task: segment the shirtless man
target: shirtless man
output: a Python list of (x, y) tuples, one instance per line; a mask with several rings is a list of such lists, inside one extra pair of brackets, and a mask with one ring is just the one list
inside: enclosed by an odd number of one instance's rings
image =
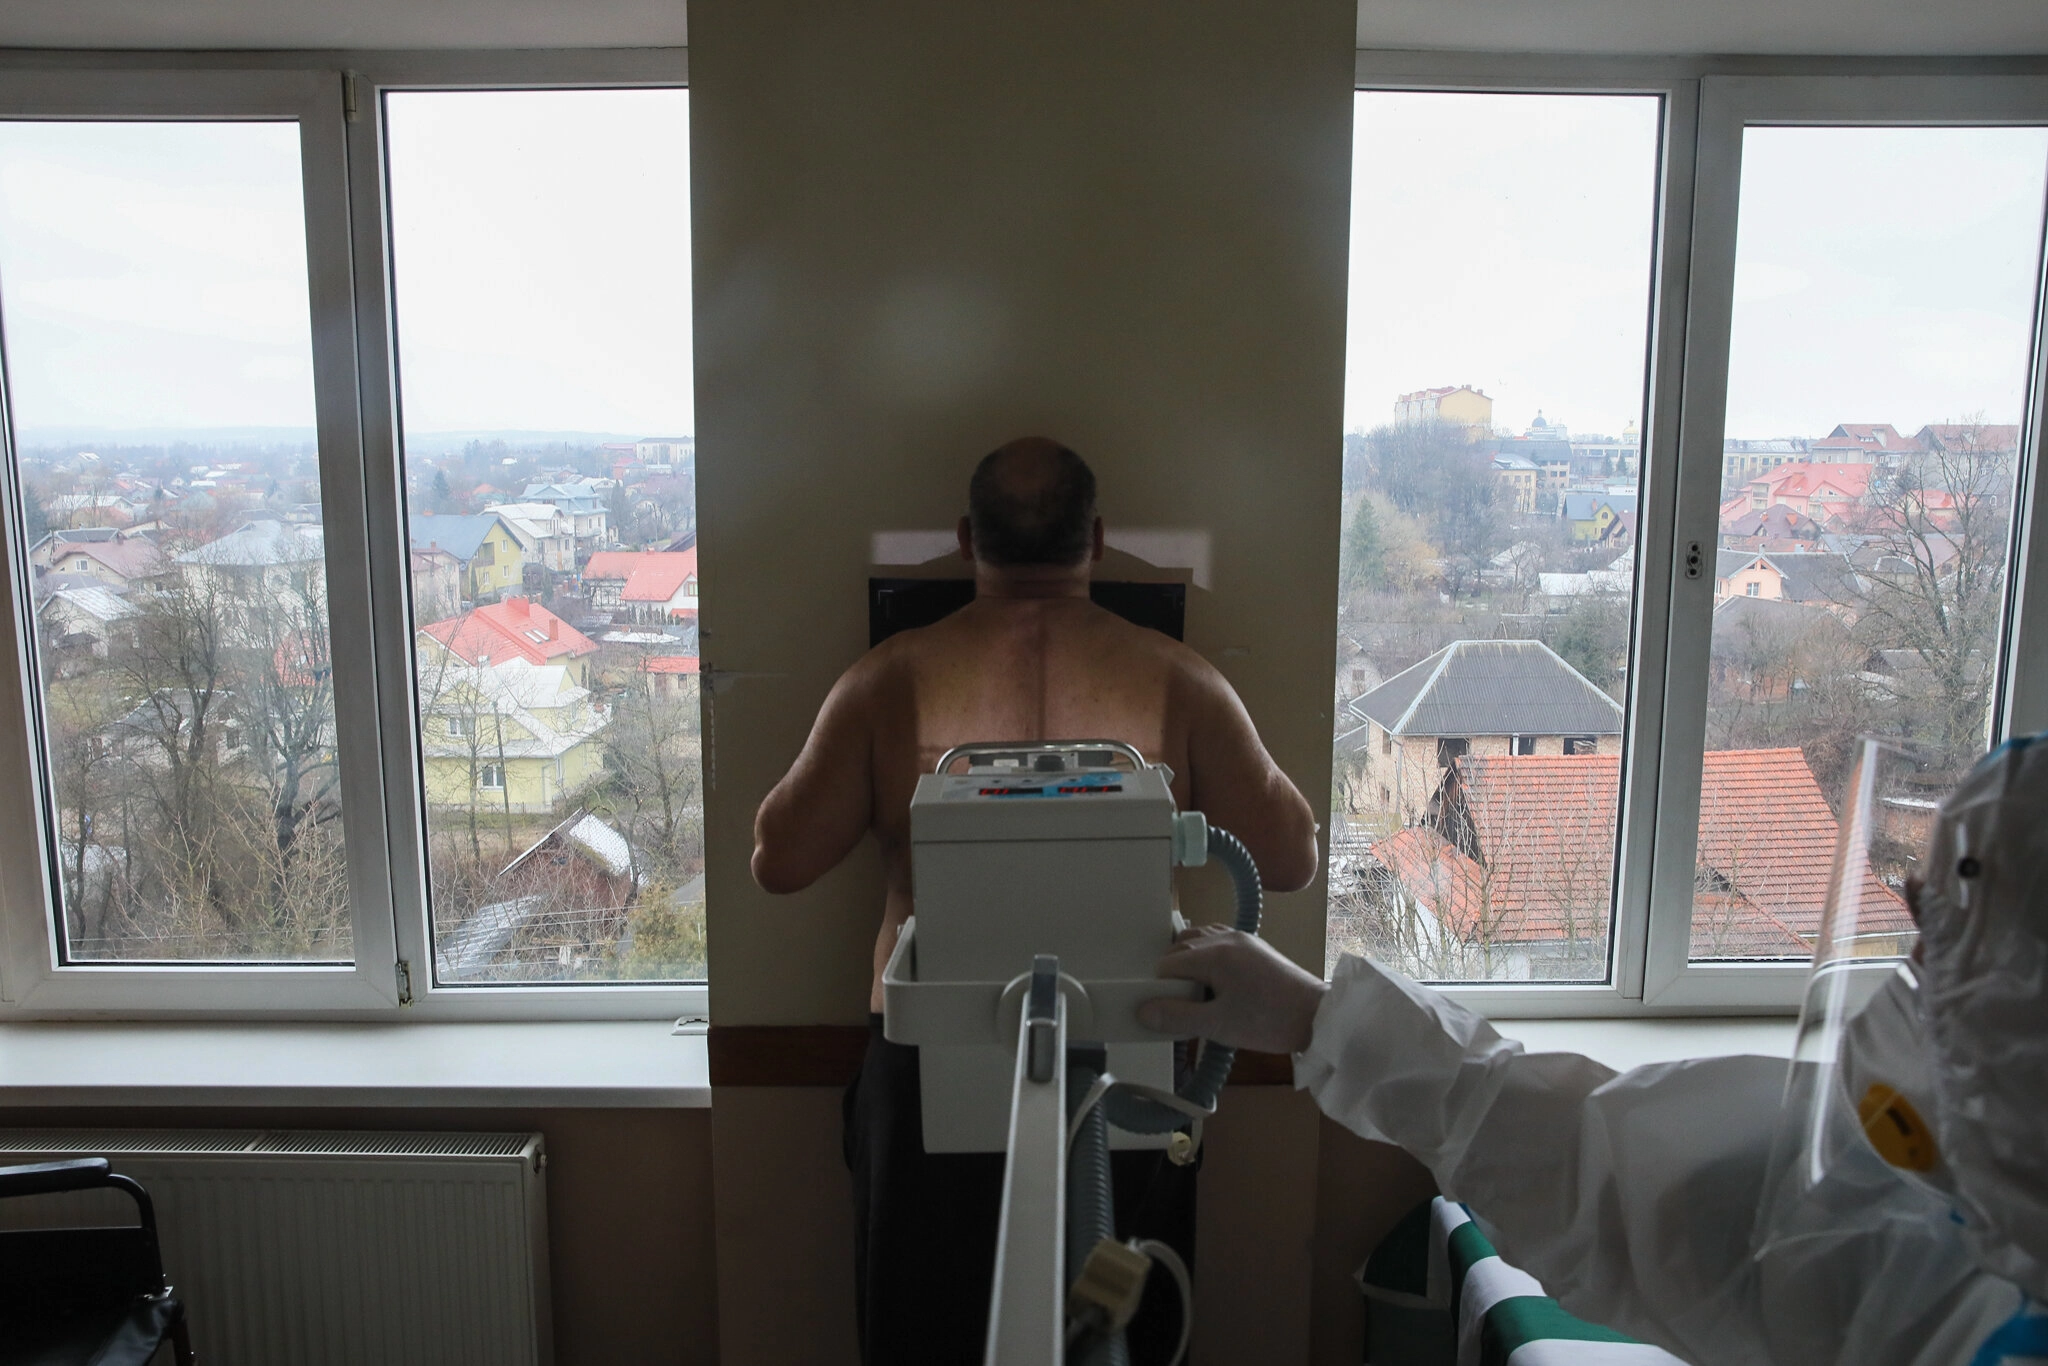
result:
[(840, 862), (872, 830), (888, 870), (885, 911), (873, 954), (871, 1042), (861, 1075), (847, 1095), (847, 1157), (855, 1177), (858, 1287), (863, 1358), (870, 1366), (915, 1361), (954, 1363), (979, 1359), (1003, 1167), (1001, 1155), (927, 1155), (922, 1152), (915, 1049), (889, 1044), (881, 1037), (882, 969), (911, 905), (909, 805), (917, 777), (955, 744), (1095, 738), (1123, 740), (1174, 771), (1174, 800), (1241, 838), (1273, 890), (1295, 890), (1312, 879), (1320, 858), (1311, 808), (1265, 750), (1242, 703), (1219, 672), (1190, 648), (1097, 607), (1089, 600), (1089, 579), (1104, 546), (1093, 475), (1078, 455), (1050, 440), (1030, 438), (1004, 445), (977, 466), (957, 533), (962, 557), (975, 565), (976, 598), (971, 604), (930, 627), (896, 634), (855, 663), (833, 688), (798, 759), (757, 812), (752, 873), (766, 891), (786, 894), (808, 886)]

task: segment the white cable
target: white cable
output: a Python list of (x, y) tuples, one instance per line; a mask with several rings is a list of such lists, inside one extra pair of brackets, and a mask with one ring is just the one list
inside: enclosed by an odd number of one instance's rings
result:
[(1193, 1310), (1191, 1277), (1185, 1264), (1172, 1247), (1164, 1242), (1154, 1239), (1137, 1240), (1137, 1248), (1159, 1264), (1164, 1265), (1175, 1281), (1181, 1304), (1181, 1334), (1168, 1366), (1178, 1366), (1184, 1358), (1191, 1334)]

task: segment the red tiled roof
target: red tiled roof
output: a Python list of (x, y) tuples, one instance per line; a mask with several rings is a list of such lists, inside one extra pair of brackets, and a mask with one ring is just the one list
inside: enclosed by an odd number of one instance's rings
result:
[(1809, 497), (1822, 489), (1831, 487), (1845, 496), (1860, 498), (1867, 493), (1872, 467), (1866, 464), (1822, 463), (1792, 463), (1760, 475), (1752, 483), (1765, 483), (1774, 502), (1791, 497)]
[[(1610, 912), (1619, 777), (1619, 756), (1467, 756), (1457, 760), (1446, 806), (1464, 812), (1474, 858), (1432, 828), (1412, 826), (1374, 844), (1374, 856), (1459, 937), (1501, 944), (1551, 941), (1598, 933)], [(1705, 755), (1692, 952), (1697, 956), (1802, 955), (1818, 931), (1837, 839), (1837, 824), (1799, 749), (1710, 751)], [(1872, 877), (1865, 894), (1879, 910), (1862, 921), (1865, 933), (1904, 933), (1912, 928), (1902, 902)]]
[(1916, 434), (1915, 443), (1929, 449), (1978, 450), (1995, 453), (2008, 453), (2017, 449), (2019, 428), (2013, 424), (1927, 424)]
[(696, 549), (692, 548), (680, 551), (604, 551), (592, 555), (583, 570), (583, 579), (622, 579), (621, 601), (664, 603), (672, 600), (687, 580), (695, 576), (697, 567)]
[(644, 670), (649, 673), (662, 674), (695, 675), (699, 672), (699, 661), (696, 657), (682, 656), (655, 656), (645, 659), (643, 666)]
[(548, 610), (533, 604), (525, 597), (513, 596), (500, 603), (476, 608), (459, 616), (424, 626), (422, 630), (468, 664), (499, 663), (515, 655), (537, 665), (564, 661), (596, 653), (599, 646)]

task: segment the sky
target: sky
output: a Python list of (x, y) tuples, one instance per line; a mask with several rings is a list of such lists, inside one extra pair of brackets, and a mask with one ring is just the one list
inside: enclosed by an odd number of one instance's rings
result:
[[(1642, 412), (1657, 171), (1657, 99), (1644, 96), (1362, 92), (1356, 98), (1346, 428), (1356, 430), (1387, 422), (1400, 392), (1468, 383), (1495, 398), (1495, 424), (1519, 432), (1538, 414), (1583, 432), (1617, 435)], [(1902, 429), (1979, 414), (1987, 421), (2018, 421), (2023, 400), (2048, 153), (2048, 129), (1750, 128), (1744, 140), (1727, 433), (1730, 437), (1820, 436), (1842, 421), (1892, 422)]]
[[(402, 408), (408, 432), (507, 429), (661, 435), (693, 432), (687, 92), (641, 91), (392, 93), (388, 98), (390, 189)], [(14, 416), (30, 442), (39, 429), (310, 427), (315, 421), (298, 133), (292, 123), (0, 123), (0, 317), (4, 316)]]
[[(409, 434), (508, 430), (663, 435), (693, 432), (687, 91), (395, 92), (387, 104), (402, 411)], [(1496, 424), (1520, 432), (1538, 412), (1577, 431), (1616, 435), (1640, 415), (1654, 224), (1658, 101), (1644, 96), (1365, 92), (1357, 96), (1345, 426), (1355, 430), (1386, 422), (1401, 391), (1470, 383), (1494, 397)], [(313, 408), (298, 140), (290, 123), (0, 123), (0, 293), (15, 417), (31, 441), (39, 428), (311, 427)], [(1820, 435), (1842, 421), (2018, 420), (2021, 408), (2048, 157), (2048, 129), (1751, 129), (1745, 135), (1727, 432), (1738, 437)]]

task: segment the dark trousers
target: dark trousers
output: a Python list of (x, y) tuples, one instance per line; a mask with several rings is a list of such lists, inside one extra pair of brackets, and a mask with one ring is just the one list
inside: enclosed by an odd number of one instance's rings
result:
[[(969, 1366), (982, 1360), (1005, 1164), (1004, 1153), (928, 1154), (923, 1149), (918, 1050), (885, 1040), (881, 1015), (873, 1015), (862, 1070), (843, 1098), (844, 1154), (853, 1182), (857, 1308), (862, 1361), (868, 1366)], [(1178, 1168), (1150, 1150), (1114, 1153), (1112, 1163), (1118, 1236), (1159, 1238), (1173, 1246), (1193, 1268), (1197, 1164)], [(1178, 1338), (1181, 1310), (1171, 1278), (1155, 1268), (1143, 1306), (1129, 1333), (1134, 1366), (1167, 1361)]]

